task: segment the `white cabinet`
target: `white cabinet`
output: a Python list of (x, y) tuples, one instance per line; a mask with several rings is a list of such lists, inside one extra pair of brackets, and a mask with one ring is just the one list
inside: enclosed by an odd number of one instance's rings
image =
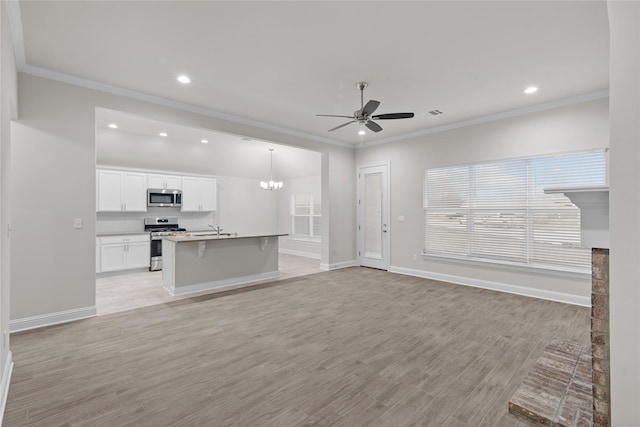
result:
[(146, 203), (147, 175), (142, 173), (126, 171), (108, 170), (97, 170), (97, 211), (117, 211), (140, 212), (146, 212), (147, 208)]
[(182, 177), (182, 212), (203, 211), (215, 211), (217, 208), (217, 182), (215, 178), (189, 177)]
[(182, 190), (182, 176), (170, 175), (148, 174), (148, 188), (157, 189), (175, 189)]
[(100, 272), (105, 272), (149, 267), (150, 263), (150, 239), (148, 234), (142, 234), (138, 235), (125, 235), (102, 237), (100, 239)]

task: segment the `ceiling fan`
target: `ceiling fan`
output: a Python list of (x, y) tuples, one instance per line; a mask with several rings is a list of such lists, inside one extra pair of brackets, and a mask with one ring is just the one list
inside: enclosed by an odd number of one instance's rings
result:
[(384, 130), (379, 124), (372, 120), (384, 120), (413, 118), (415, 113), (393, 113), (373, 115), (372, 114), (379, 106), (381, 102), (374, 100), (369, 100), (366, 105), (364, 105), (363, 98), (363, 91), (369, 84), (365, 82), (358, 82), (357, 86), (361, 93), (361, 108), (355, 111), (352, 116), (340, 115), (331, 115), (317, 114), (317, 116), (328, 117), (336, 117), (352, 119), (353, 120), (328, 130), (330, 132), (356, 122), (363, 124), (372, 131), (377, 132)]

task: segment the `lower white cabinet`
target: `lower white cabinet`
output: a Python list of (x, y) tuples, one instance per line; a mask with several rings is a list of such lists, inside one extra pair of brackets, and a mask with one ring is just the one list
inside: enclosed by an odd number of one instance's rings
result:
[(100, 258), (99, 267), (101, 272), (106, 272), (149, 267), (150, 263), (150, 241), (148, 233), (138, 235), (127, 235), (109, 236), (101, 237), (99, 250)]

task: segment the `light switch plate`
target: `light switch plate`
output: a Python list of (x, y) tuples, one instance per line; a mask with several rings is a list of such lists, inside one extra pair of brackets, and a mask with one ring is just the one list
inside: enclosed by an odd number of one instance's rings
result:
[(401, 215), (397, 217), (397, 221), (400, 222), (404, 222), (405, 220), (405, 216), (403, 215)]
[(83, 227), (83, 219), (81, 218), (76, 218), (74, 219), (74, 223), (73, 225), (74, 229), (82, 229)]

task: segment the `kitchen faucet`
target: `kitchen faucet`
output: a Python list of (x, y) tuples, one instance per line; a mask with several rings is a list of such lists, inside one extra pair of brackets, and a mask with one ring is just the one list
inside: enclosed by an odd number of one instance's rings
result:
[(223, 229), (218, 225), (213, 225), (209, 224), (208, 227), (211, 227), (216, 233), (220, 234), (220, 233)]

